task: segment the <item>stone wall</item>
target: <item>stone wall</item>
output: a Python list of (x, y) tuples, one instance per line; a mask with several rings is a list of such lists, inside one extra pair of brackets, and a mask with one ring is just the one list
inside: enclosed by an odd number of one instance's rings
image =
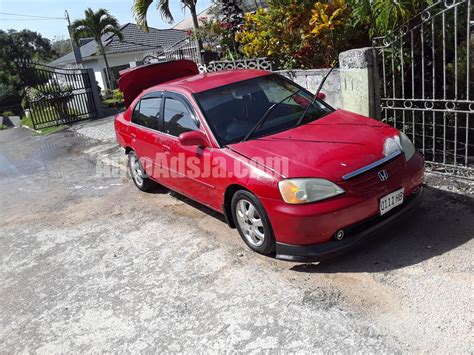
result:
[(362, 114), (366, 116), (375, 117), (379, 116), (375, 110), (378, 94), (378, 81), (376, 76), (375, 57), (375, 53), (373, 47), (349, 50), (339, 54), (339, 63), (341, 74), (341, 87), (342, 105), (344, 109)]
[[(339, 67), (332, 72), (326, 81), (321, 91), (327, 95), (326, 101), (334, 107), (344, 109), (368, 116), (375, 117), (377, 116), (375, 109), (377, 101), (377, 90), (378, 86), (376, 76), (374, 54), (373, 49), (370, 47), (350, 50), (340, 53), (339, 60)], [(330, 69), (311, 69), (309, 70), (282, 70), (277, 72), (304, 87), (313, 93), (317, 90), (323, 78)]]
[[(278, 73), (290, 79), (313, 93), (315, 93), (319, 86), (324, 76), (327, 74), (330, 69), (323, 69), (297, 70), (286, 70), (278, 71)], [(321, 91), (326, 94), (326, 101), (332, 106), (336, 108), (342, 108), (342, 100), (341, 83), (340, 70), (335, 68), (326, 81)]]

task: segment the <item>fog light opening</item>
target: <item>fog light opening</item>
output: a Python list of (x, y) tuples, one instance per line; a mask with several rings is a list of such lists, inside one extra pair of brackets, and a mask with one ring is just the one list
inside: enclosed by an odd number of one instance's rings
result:
[(345, 234), (343, 230), (340, 230), (336, 232), (334, 236), (335, 240), (340, 241), (343, 239)]

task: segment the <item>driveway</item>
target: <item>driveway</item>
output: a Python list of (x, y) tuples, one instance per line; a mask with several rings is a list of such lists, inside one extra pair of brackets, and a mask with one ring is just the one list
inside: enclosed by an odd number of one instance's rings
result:
[[(220, 216), (181, 196), (159, 188), (152, 193), (141, 193), (122, 172), (119, 152), (114, 144), (111, 120), (103, 120), (44, 137), (32, 136), (32, 132), (19, 128), (0, 132), (0, 189), (1, 193), (0, 256), (0, 353), (33, 352), (45, 353), (118, 351), (122, 352), (205, 351), (234, 350), (249, 352), (259, 350), (315, 352), (470, 352), (474, 348), (473, 329), (473, 303), (474, 201), (472, 197), (428, 187), (423, 204), (408, 221), (396, 225), (390, 233), (348, 255), (320, 264), (291, 263), (257, 255), (246, 248), (235, 230), (229, 229)], [(114, 169), (97, 161), (115, 164)]]

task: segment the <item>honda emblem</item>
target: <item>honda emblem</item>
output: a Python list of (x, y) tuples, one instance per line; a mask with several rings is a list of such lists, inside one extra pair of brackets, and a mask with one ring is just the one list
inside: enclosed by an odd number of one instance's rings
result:
[(387, 171), (386, 170), (382, 170), (378, 172), (378, 176), (381, 181), (386, 181), (389, 177), (389, 175)]

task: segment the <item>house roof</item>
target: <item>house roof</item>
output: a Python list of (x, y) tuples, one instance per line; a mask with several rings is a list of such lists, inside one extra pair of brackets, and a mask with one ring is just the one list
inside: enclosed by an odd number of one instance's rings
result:
[[(181, 21), (176, 24), (172, 27), (173, 29), (184, 30), (188, 30), (193, 28), (193, 24), (192, 17), (188, 16)], [(211, 13), (211, 6), (197, 14), (198, 18), (198, 21), (201, 21), (203, 19), (211, 19), (215, 16)]]
[[(127, 23), (120, 28), (123, 35), (123, 41), (120, 41), (115, 34), (107, 34), (102, 37), (102, 42), (105, 48), (106, 54), (115, 54), (147, 50), (154, 51), (168, 47), (187, 37), (187, 32), (175, 29), (163, 29), (149, 28), (149, 32), (145, 32), (135, 24), (131, 23)], [(99, 55), (97, 45), (93, 40), (79, 47), (83, 60), (86, 60)], [(57, 65), (75, 63), (74, 53), (71, 52), (51, 62), (50, 65)]]

